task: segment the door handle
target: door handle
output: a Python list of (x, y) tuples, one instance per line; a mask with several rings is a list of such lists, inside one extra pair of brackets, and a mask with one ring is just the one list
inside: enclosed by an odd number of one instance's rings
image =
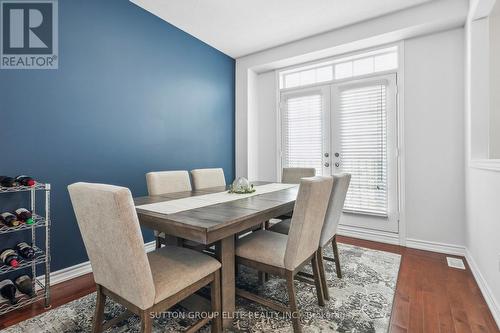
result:
[(331, 165), (327, 162), (325, 162), (324, 165), (325, 167), (329, 167)]
[(340, 165), (340, 163), (336, 162), (335, 165), (335, 167), (339, 167)]

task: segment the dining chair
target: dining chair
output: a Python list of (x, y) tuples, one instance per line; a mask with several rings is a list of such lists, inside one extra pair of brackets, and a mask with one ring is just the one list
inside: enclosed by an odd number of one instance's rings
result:
[(301, 179), (307, 177), (314, 177), (316, 172), (315, 168), (303, 168), (293, 167), (289, 167), (287, 168), (283, 168), (282, 171), (282, 183), (299, 184)]
[[(189, 173), (184, 170), (176, 170), (174, 171), (168, 171), (150, 172), (146, 174), (146, 178), (148, 193), (150, 195), (157, 195), (175, 192), (191, 191), (192, 189)], [(154, 230), (154, 233), (156, 241), (156, 249), (160, 248), (162, 244), (166, 244), (166, 237), (165, 233)]]
[[(333, 175), (333, 182), (332, 191), (329, 202), (324, 224), (321, 232), (321, 236), (318, 251), (318, 261), (325, 300), (329, 300), (329, 293), (324, 268), (323, 259), (334, 262), (336, 267), (336, 273), (338, 278), (342, 278), (339, 253), (336, 238), (337, 229), (342, 212), (346, 196), (349, 186), (351, 178), (351, 174), (340, 174), (336, 175)], [(291, 220), (287, 219), (273, 225), (270, 230), (278, 233), (288, 235), (291, 227)], [(323, 256), (323, 250), (331, 243), (333, 251), (334, 258)], [(313, 277), (309, 274), (302, 272), (299, 274), (311, 279)]]
[[(181, 247), (167, 246), (146, 254), (138, 219), (131, 194), (128, 188), (102, 184), (77, 183), (67, 186), (76, 217), (90, 261), (97, 290), (97, 299), (93, 327), (93, 333), (101, 332), (113, 326), (130, 315), (129, 311), (139, 316), (141, 320), (141, 333), (151, 333), (153, 314), (168, 309), (206, 285), (210, 285), (211, 293), (211, 307), (212, 315), (208, 315), (189, 328), (186, 332), (194, 332), (212, 320), (211, 324), (213, 332), (221, 332), (221, 308), (220, 285), (220, 263), (212, 257)], [(107, 297), (127, 307), (126, 313), (105, 323), (103, 322), (105, 301)]]
[(289, 235), (285, 235), (267, 230), (259, 230), (239, 239), (235, 251), (237, 263), (264, 272), (286, 278), (289, 303), (288, 307), (241, 289), (237, 289), (237, 295), (259, 303), (280, 312), (291, 313), (294, 332), (301, 332), (300, 315), (297, 304), (294, 282), (295, 275), (300, 271), (302, 267), (311, 262), (314, 274), (316, 291), (320, 304), (324, 305), (323, 295), (317, 256), (319, 243), (332, 186), (332, 177), (326, 177), (302, 178), (295, 205), (294, 214), (292, 218)]
[(196, 190), (208, 188), (213, 187), (225, 187), (226, 185), (223, 168), (207, 168), (205, 169), (195, 169), (191, 171), (194, 189)]
[[(314, 177), (316, 172), (315, 168), (307, 168), (291, 167), (287, 167), (282, 169), (282, 173), (281, 182), (291, 184), (300, 184), (301, 179), (307, 177)], [(293, 212), (292, 212), (276, 217), (275, 219), (283, 220), (291, 218)], [(271, 225), (268, 220), (264, 225), (264, 229), (269, 229)]]

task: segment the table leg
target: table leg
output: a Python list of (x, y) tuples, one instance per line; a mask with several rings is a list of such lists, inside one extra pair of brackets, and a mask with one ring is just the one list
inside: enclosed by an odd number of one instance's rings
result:
[(219, 241), (216, 246), (216, 251), (217, 257), (222, 264), (221, 271), (221, 280), (222, 302), (223, 328), (230, 328), (232, 325), (233, 314), (235, 310), (235, 245), (234, 236), (230, 236)]

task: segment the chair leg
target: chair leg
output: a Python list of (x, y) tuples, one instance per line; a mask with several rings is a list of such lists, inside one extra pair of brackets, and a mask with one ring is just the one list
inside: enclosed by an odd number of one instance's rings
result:
[(300, 314), (298, 310), (294, 280), (294, 275), (292, 271), (286, 271), (286, 277), (288, 294), (289, 302), (289, 306), (291, 314), (294, 333), (301, 333), (302, 331), (300, 321)]
[(336, 270), (337, 276), (338, 278), (342, 278), (339, 255), (338, 246), (336, 239), (336, 236), (334, 236), (332, 242), (332, 246), (334, 255)]
[(217, 333), (222, 332), (222, 324), (221, 301), (221, 291), (220, 276), (220, 272), (218, 269), (214, 274), (214, 279), (211, 283), (210, 290), (211, 288), (211, 309), (214, 317), (212, 318), (211, 327), (211, 333)]
[(320, 271), (318, 263), (318, 251), (316, 251), (312, 259), (312, 266), (315, 285), (316, 293), (317, 293), (318, 303), (321, 307), (325, 305), (323, 289), (323, 285), (321, 280)]
[(320, 277), (322, 285), (323, 295), (324, 300), (327, 301), (329, 300), (329, 291), (326, 276), (324, 265), (323, 256), (323, 249), (321, 248), (319, 249), (318, 250), (317, 256), (319, 271)]
[(97, 285), (96, 299), (96, 303), (95, 314), (93, 319), (92, 330), (93, 333), (101, 333), (103, 324), (104, 314), (104, 309), (105, 305), (106, 297), (102, 292), (102, 287), (99, 285)]
[(162, 244), (161, 240), (159, 236), (157, 236), (155, 240), (156, 240), (156, 241), (155, 245), (156, 244), (155, 248), (158, 249), (160, 249)]
[(152, 319), (150, 315), (150, 311), (148, 310), (143, 310), (141, 313), (140, 317), (141, 321), (141, 328), (140, 332), (143, 333), (151, 333), (152, 331)]

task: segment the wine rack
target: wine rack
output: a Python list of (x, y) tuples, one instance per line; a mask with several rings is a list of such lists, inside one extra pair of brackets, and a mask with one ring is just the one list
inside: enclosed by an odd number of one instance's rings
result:
[[(45, 307), (50, 307), (50, 227), (51, 223), (50, 216), (50, 193), (51, 189), (50, 184), (39, 183), (37, 182), (34, 186), (0, 187), (0, 193), (30, 192), (30, 208), (32, 212), (33, 223), (29, 225), (24, 223), (18, 226), (11, 227), (0, 225), (0, 238), (6, 234), (23, 231), (31, 231), (31, 243), (35, 251), (35, 258), (31, 260), (20, 259), (18, 268), (0, 264), (0, 280), (4, 274), (24, 269), (30, 269), (32, 278), (33, 288), (36, 292), (33, 298), (18, 292), (16, 296), (17, 303), (13, 305), (8, 301), (0, 297), (0, 315), (4, 314), (31, 304), (44, 300)], [(37, 214), (37, 193), (44, 193), (45, 209), (43, 216)], [(45, 244), (44, 249), (37, 247), (37, 230), (44, 228)], [(42, 265), (46, 268), (43, 276), (37, 276), (37, 268)], [(19, 241), (26, 241), (25, 238)]]

